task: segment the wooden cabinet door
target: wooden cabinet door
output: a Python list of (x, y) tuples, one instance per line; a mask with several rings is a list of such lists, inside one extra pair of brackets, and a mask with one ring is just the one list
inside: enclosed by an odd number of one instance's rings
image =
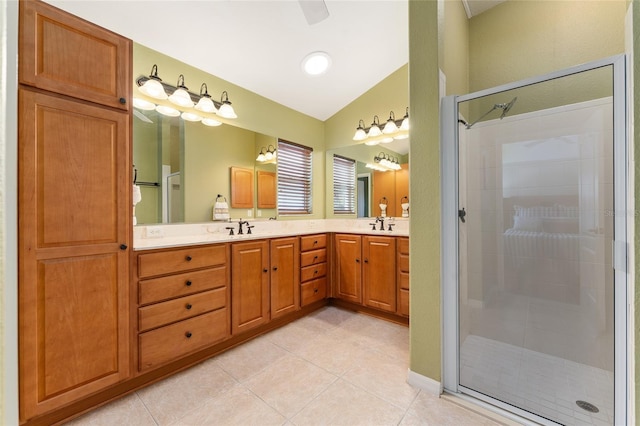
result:
[(268, 241), (250, 241), (252, 242), (236, 243), (232, 244), (232, 334), (236, 334), (268, 322), (270, 318), (269, 307), (269, 248)]
[(270, 276), (271, 318), (275, 318), (300, 309), (299, 261), (299, 248), (298, 237), (291, 237), (271, 240), (270, 244), (271, 268)]
[(236, 167), (230, 167), (231, 181), (231, 208), (253, 208), (253, 199), (254, 195), (253, 188), (253, 169), (248, 169)]
[(131, 71), (132, 41), (40, 1), (20, 1), (19, 66), (19, 81), (23, 84), (128, 111), (131, 105), (132, 79)]
[(275, 172), (261, 171), (257, 171), (257, 187), (258, 191), (257, 198), (257, 208), (274, 209), (277, 207), (277, 178)]
[(361, 236), (357, 235), (341, 234), (335, 234), (335, 240), (336, 262), (336, 297), (349, 301), (357, 303), (362, 303), (362, 279), (361, 256)]
[(396, 237), (364, 236), (363, 241), (363, 274), (364, 304), (368, 306), (391, 312), (396, 312)]
[(21, 419), (28, 419), (84, 397), (127, 378), (130, 372), (129, 347), (129, 245), (132, 219), (129, 130), (130, 118), (126, 113), (21, 88), (19, 92), (19, 197), (19, 272), (20, 405)]

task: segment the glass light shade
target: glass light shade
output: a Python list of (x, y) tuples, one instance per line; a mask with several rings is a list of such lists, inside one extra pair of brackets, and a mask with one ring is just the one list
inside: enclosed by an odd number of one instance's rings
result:
[(397, 140), (401, 140), (409, 138), (409, 134), (405, 132), (404, 132), (393, 136), (393, 139)]
[(214, 113), (218, 112), (210, 96), (202, 96), (196, 105), (195, 108), (197, 110), (208, 113)]
[(369, 140), (364, 142), (364, 144), (368, 146), (373, 146), (378, 145), (380, 141), (378, 140)]
[(160, 81), (153, 79), (149, 79), (138, 89), (146, 95), (156, 99), (167, 99), (167, 95)]
[(171, 107), (163, 105), (158, 105), (155, 109), (156, 109), (156, 111), (166, 116), (175, 117), (179, 116), (181, 112)]
[(190, 107), (188, 108), (195, 106), (188, 92), (185, 89), (179, 88), (174, 91), (174, 93), (167, 99), (173, 103), (180, 106), (185, 107)]
[(272, 160), (274, 157), (273, 153), (269, 151), (267, 151), (265, 155), (265, 160), (268, 161)]
[(392, 142), (394, 139), (391, 137), (385, 137), (381, 139), (380, 138), (380, 143), (382, 143), (384, 144)]
[(194, 113), (188, 112), (183, 112), (181, 115), (182, 119), (187, 120), (185, 121), (197, 122), (202, 120), (202, 117)]
[(398, 128), (394, 121), (390, 118), (385, 125), (382, 132), (385, 134), (389, 134), (394, 133), (398, 131)]
[(363, 128), (359, 127), (358, 127), (353, 138), (354, 141), (359, 141), (363, 140), (367, 138), (367, 135)]
[(262, 162), (266, 161), (266, 157), (264, 153), (262, 152), (260, 152), (260, 153), (256, 159), (256, 161)]
[(211, 118), (206, 118), (202, 119), (202, 124), (212, 127), (219, 126), (222, 124), (221, 122)]
[(143, 110), (153, 110), (156, 108), (156, 104), (150, 102), (143, 99), (133, 97), (133, 103), (134, 107)]
[(302, 65), (303, 70), (309, 75), (314, 76), (324, 74), (328, 69), (331, 65), (331, 57), (325, 52), (313, 52), (305, 57), (303, 60)]
[(409, 129), (409, 120), (408, 116), (405, 116), (403, 119), (402, 124), (401, 122), (400, 130), (403, 130), (408, 131)]
[(374, 137), (379, 136), (383, 133), (382, 132), (378, 126), (379, 125), (373, 124), (372, 125), (369, 130), (368, 135), (368, 137)]
[(222, 117), (232, 119), (237, 118), (237, 115), (236, 115), (234, 110), (230, 103), (223, 103), (220, 107), (217, 114), (221, 116)]

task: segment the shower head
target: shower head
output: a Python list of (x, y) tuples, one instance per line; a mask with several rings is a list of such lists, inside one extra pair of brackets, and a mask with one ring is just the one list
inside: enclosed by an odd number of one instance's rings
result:
[(500, 119), (503, 119), (516, 102), (517, 98), (518, 97), (514, 97), (509, 103), (497, 105), (499, 106), (497, 107), (503, 109), (503, 111), (500, 117)]

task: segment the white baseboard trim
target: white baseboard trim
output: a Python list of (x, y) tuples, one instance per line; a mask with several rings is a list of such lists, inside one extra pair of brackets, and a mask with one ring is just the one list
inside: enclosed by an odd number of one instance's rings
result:
[(435, 380), (420, 374), (408, 369), (407, 382), (411, 385), (418, 388), (423, 390), (433, 395), (439, 396), (443, 390), (441, 382)]

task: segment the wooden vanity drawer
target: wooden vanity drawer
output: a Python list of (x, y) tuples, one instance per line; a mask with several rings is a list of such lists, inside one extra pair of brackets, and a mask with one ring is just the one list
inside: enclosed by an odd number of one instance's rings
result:
[(409, 288), (409, 281), (410, 283), (409, 277), (409, 273), (407, 272), (400, 271), (398, 274), (398, 288), (408, 290)]
[(326, 277), (314, 280), (301, 284), (301, 306), (305, 306), (314, 302), (324, 299), (326, 296)]
[(300, 266), (303, 267), (317, 264), (326, 262), (327, 257), (326, 252), (326, 248), (310, 251), (301, 254), (301, 259)]
[(399, 298), (398, 303), (398, 314), (406, 316), (409, 316), (409, 290), (401, 289), (398, 294)]
[(225, 244), (211, 246), (187, 248), (177, 250), (165, 251), (138, 255), (138, 276), (141, 278), (168, 274), (218, 265), (226, 263), (226, 254), (227, 250)]
[(327, 263), (320, 263), (320, 264), (308, 266), (301, 269), (301, 276), (300, 281), (303, 282), (319, 278), (326, 276)]
[(144, 370), (167, 362), (187, 354), (214, 344), (226, 338), (230, 331), (228, 309), (224, 308), (144, 333), (139, 335), (140, 370)]
[(227, 270), (226, 266), (219, 266), (206, 270), (189, 272), (170, 276), (140, 281), (138, 285), (139, 295), (139, 303), (143, 305), (199, 292), (224, 286), (227, 284)]
[(225, 286), (214, 290), (183, 297), (139, 308), (139, 333), (144, 331), (195, 316), (224, 307), (226, 306), (227, 294)]
[(326, 248), (326, 244), (327, 240), (326, 234), (319, 234), (315, 235), (311, 235), (305, 236), (300, 237), (300, 250), (303, 252), (317, 249), (322, 248)]
[(405, 254), (408, 255), (409, 253), (409, 238), (399, 237), (398, 236), (397, 243), (397, 252), (401, 254)]
[(409, 272), (409, 255), (407, 254), (398, 254), (397, 259), (397, 267), (399, 271), (405, 272)]

